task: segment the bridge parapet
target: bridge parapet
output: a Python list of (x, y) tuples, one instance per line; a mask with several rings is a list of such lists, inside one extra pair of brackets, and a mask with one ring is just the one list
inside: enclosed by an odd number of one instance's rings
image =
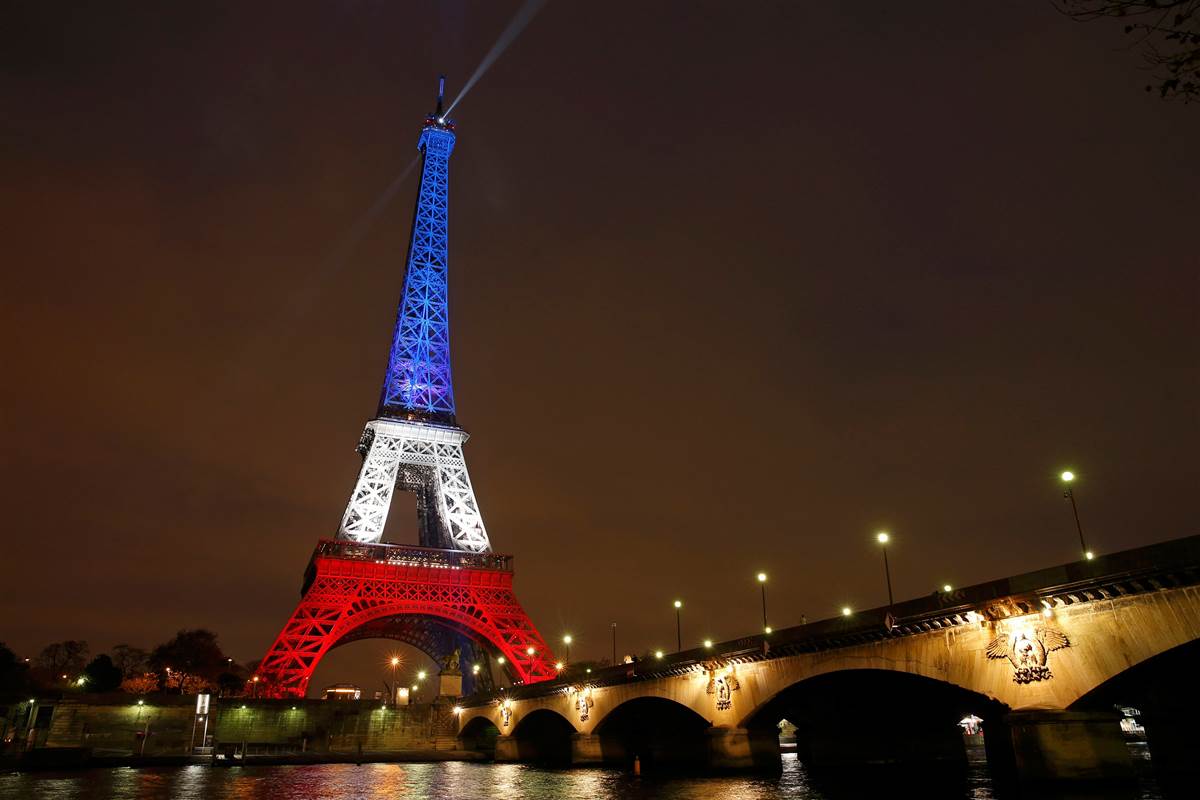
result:
[[(534, 759), (554, 753), (537, 749), (551, 739), (577, 763), (617, 763), (635, 753), (668, 754), (683, 738), (692, 743), (676, 756), (696, 759), (703, 750), (711, 767), (768, 764), (775, 723), (787, 718), (804, 730), (813, 763), (874, 763), (878, 759), (954, 759), (963, 742), (955, 725), (968, 712), (983, 717), (991, 762), (1037, 780), (1116, 779), (1132, 775), (1110, 695), (1136, 668), (1154, 677), (1137, 685), (1158, 687), (1165, 673), (1174, 693), (1190, 691), (1193, 655), (1200, 654), (1200, 536), (1075, 563), (812, 623), (581, 674), (569, 671), (556, 679), (463, 699), (459, 723), (465, 742), (494, 727), (497, 758)], [(871, 719), (872, 738), (864, 744), (861, 719)], [(1164, 731), (1173, 722), (1165, 716), (1156, 723)]]
[(579, 684), (598, 687), (681, 676), (714, 663), (733, 665), (870, 644), (966, 626), (985, 626), (1005, 619), (1061, 610), (1078, 604), (1131, 596), (1175, 588), (1200, 585), (1200, 536), (1193, 536), (966, 587), (828, 619), (736, 639), (664, 655), (662, 659), (644, 660), (597, 669), (585, 676), (568, 671), (559, 679), (468, 697), (461, 702), (464, 707), (484, 706), (505, 699), (519, 700), (556, 694)]

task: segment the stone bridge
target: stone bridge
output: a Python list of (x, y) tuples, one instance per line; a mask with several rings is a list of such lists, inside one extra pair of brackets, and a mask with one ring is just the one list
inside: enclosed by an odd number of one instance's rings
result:
[(807, 765), (832, 768), (879, 764), (964, 764), (966, 751), (959, 721), (970, 713), (982, 718), (991, 772), (1031, 781), (1129, 778), (1132, 767), (1115, 708), (1128, 705), (1140, 709), (1156, 768), (1194, 770), (1186, 731), (1200, 705), (1194, 685), (1200, 659), (1200, 535), (942, 593), (868, 611), (596, 671), (463, 700), (458, 734), (463, 748), (493, 750), (496, 760), (630, 764), (636, 756), (642, 768), (779, 769), (779, 723), (784, 719), (797, 726), (797, 754)]

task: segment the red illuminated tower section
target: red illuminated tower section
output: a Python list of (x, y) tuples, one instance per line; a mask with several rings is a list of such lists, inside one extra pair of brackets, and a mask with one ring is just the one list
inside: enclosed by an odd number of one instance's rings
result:
[[(261, 662), (257, 676), (268, 695), (303, 697), (315, 667), (330, 649), (362, 638), (390, 638), (411, 644), (440, 662), (459, 651), (465, 680), (469, 681), (477, 664), (485, 677), (499, 663), (512, 680), (528, 683), (555, 677), (554, 656), (514, 596), (512, 557), (493, 553), (462, 454), (468, 434), (457, 426), (450, 366), (448, 292), (448, 162), (456, 140), (453, 124), (442, 114), (442, 88), (440, 83), (437, 111), (426, 119), (418, 144), (423, 165), (407, 258), (404, 285), (377, 417), (368, 422), (358, 448), (364, 462), (335, 538), (319, 540), (306, 572), (300, 602)], [(403, 546), (380, 541), (395, 490), (416, 493), (420, 546)]]

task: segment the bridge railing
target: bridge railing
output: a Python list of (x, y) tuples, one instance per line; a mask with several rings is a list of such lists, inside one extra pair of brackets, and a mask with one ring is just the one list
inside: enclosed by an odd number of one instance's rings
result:
[(1098, 557), (1094, 560), (1073, 562), (1016, 576), (920, 597), (837, 617), (748, 636), (629, 663), (599, 668), (583, 676), (566, 671), (559, 680), (507, 688), (500, 693), (482, 694), (462, 699), (463, 706), (482, 705), (502, 696), (517, 699), (570, 690), (573, 685), (601, 686), (683, 674), (714, 665), (752, 661), (804, 652), (816, 652), (1004, 618), (1008, 616), (1041, 613), (1077, 603), (1200, 583), (1200, 536), (1193, 536)]
[(378, 563), (400, 564), (441, 568), (473, 569), (512, 572), (512, 555), (488, 552), (482, 553), (381, 543), (364, 543), (347, 540), (321, 539), (318, 544), (312, 558), (323, 557), (367, 561)]

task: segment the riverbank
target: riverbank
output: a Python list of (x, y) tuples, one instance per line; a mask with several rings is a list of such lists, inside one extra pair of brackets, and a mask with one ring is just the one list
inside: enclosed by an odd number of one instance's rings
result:
[(463, 750), (426, 750), (342, 752), (307, 752), (226, 757), (174, 755), (135, 756), (129, 755), (98, 755), (83, 748), (40, 748), (15, 757), (0, 758), (0, 771), (54, 771), (96, 768), (210, 766), (216, 768), (233, 767), (330, 764), (397, 763), (423, 763), (453, 761), (468, 762), (485, 762), (491, 760), (486, 754)]

